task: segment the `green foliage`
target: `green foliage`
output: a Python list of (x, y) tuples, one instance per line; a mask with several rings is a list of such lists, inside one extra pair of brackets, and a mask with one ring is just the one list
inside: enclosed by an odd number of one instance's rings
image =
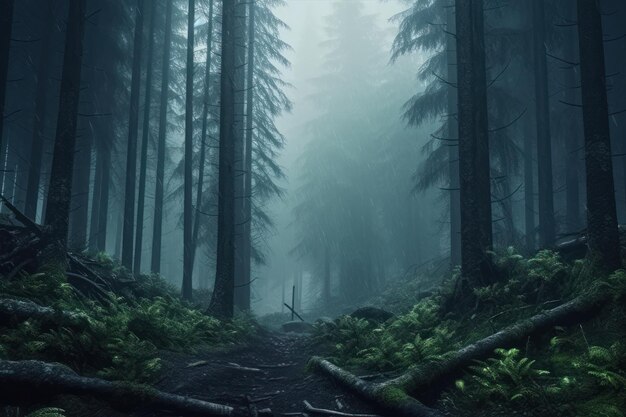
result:
[(540, 357), (543, 365), (539, 368), (535, 361), (521, 356), (518, 349), (497, 350), (494, 357), (471, 367), (464, 378), (456, 381), (456, 388), (445, 394), (442, 402), (445, 406), (464, 411), (464, 415), (476, 415), (480, 411), (487, 409), (499, 410), (503, 415), (512, 415), (521, 408), (535, 415), (592, 416), (624, 416), (623, 411), (626, 405), (626, 376), (624, 372), (626, 361), (626, 350), (622, 342), (614, 342), (609, 347), (595, 346), (584, 347), (573, 335), (563, 335), (551, 339), (549, 352), (544, 352)]
[(622, 391), (626, 390), (626, 348), (624, 344), (620, 342), (615, 342), (610, 347), (590, 346), (587, 353), (573, 362), (573, 366), (583, 372), (590, 380), (591, 384), (598, 384), (603, 387), (611, 388), (617, 391)]
[[(608, 277), (599, 273), (589, 262), (582, 260), (568, 264), (556, 252), (542, 251), (527, 260), (510, 247), (504, 252), (492, 255), (495, 274), (499, 277), (493, 285), (473, 290), (477, 303), (471, 312), (447, 311), (447, 300), (455, 289), (453, 280), (443, 288), (440, 295), (434, 295), (420, 301), (409, 310), (382, 324), (346, 317), (336, 320), (334, 325), (320, 324), (316, 331), (317, 340), (326, 344), (333, 359), (338, 364), (375, 370), (401, 370), (444, 357), (450, 352), (495, 332), (511, 324), (567, 301), (582, 293), (593, 291), (607, 291), (614, 296), (615, 302), (600, 319), (583, 326), (556, 327), (546, 336), (534, 336), (529, 339), (526, 356), (517, 349), (498, 349), (493, 357), (476, 363), (441, 396), (439, 405), (454, 415), (482, 415), (585, 416), (625, 416), (626, 404), (626, 345), (622, 342), (626, 337), (625, 317), (626, 271), (618, 271)], [(396, 299), (405, 301), (409, 296), (398, 287)], [(393, 305), (393, 294), (386, 294), (388, 304)]]
[(346, 365), (376, 370), (389, 370), (406, 368), (427, 360), (437, 359), (454, 344), (453, 339), (455, 332), (451, 322), (441, 320), (439, 316), (439, 305), (437, 300), (428, 298), (418, 304), (409, 312), (385, 323), (381, 324), (345, 315), (336, 321), (336, 326), (321, 324), (316, 326), (315, 339), (327, 343), (335, 360)]
[(491, 358), (486, 361), (477, 361), (477, 365), (470, 367), (470, 374), (467, 381), (457, 381), (457, 387), (474, 400), (483, 403), (490, 401), (500, 401), (521, 402), (525, 403), (536, 402), (542, 398), (541, 389), (537, 381), (551, 373), (549, 371), (535, 368), (535, 361), (524, 357), (520, 357), (520, 351), (516, 349), (496, 349), (496, 358)]
[(528, 304), (537, 304), (560, 297), (563, 283), (568, 282), (569, 266), (565, 264), (557, 253), (546, 250), (538, 252), (533, 258), (526, 259), (517, 253), (514, 248), (508, 248), (504, 253), (497, 255), (492, 253), (493, 263), (501, 278), (498, 282), (489, 286), (474, 289), (474, 294), (477, 298), (480, 306), (492, 313), (498, 310), (504, 310)]
[(43, 408), (30, 413), (25, 416), (26, 417), (65, 417), (65, 410), (59, 408), (55, 408), (49, 407), (47, 408)]
[(9, 281), (2, 279), (0, 281), (0, 293), (7, 297), (25, 298), (43, 305), (51, 305), (57, 307), (62, 307), (69, 304), (76, 304), (78, 300), (72, 287), (67, 281), (64, 272), (57, 267), (48, 265), (35, 274), (22, 274)]
[[(142, 276), (133, 281), (128, 291), (121, 291), (124, 296), (111, 295), (109, 302), (104, 304), (78, 297), (61, 272), (53, 268), (44, 268), (39, 273), (23, 276), (11, 281), (0, 281), (0, 289), (6, 294), (14, 297), (31, 299), (41, 304), (84, 314), (86, 318), (84, 327), (66, 327), (43, 324), (35, 320), (28, 320), (15, 325), (4, 325), (0, 327), (0, 357), (13, 360), (34, 359), (64, 363), (80, 373), (117, 380), (147, 382), (155, 378), (160, 369), (159, 349), (180, 350), (191, 350), (208, 347), (226, 346), (245, 341), (256, 329), (250, 316), (241, 316), (225, 323), (211, 317), (175, 298), (167, 285), (158, 276)], [(96, 267), (102, 274), (126, 274), (125, 270), (99, 255)]]

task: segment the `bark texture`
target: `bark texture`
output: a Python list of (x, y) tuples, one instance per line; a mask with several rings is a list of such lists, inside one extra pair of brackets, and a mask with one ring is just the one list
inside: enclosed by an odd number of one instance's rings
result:
[(556, 230), (554, 215), (554, 203), (550, 122), (547, 60), (545, 20), (545, 14), (543, 0), (532, 0), (533, 26), (533, 42), (536, 114), (538, 175), (539, 209), (539, 226), (540, 246), (544, 248), (554, 246)]
[(240, 283), (236, 291), (239, 308), (244, 311), (250, 310), (251, 282), (252, 208), (252, 156), (254, 125), (254, 114), (255, 110), (254, 103), (255, 90), (254, 81), (255, 41), (255, 21), (256, 5), (255, 0), (250, 0), (249, 5), (248, 28), (247, 26), (248, 35), (246, 95), (246, 123), (243, 161), (245, 165), (243, 175), (244, 180), (242, 201), (243, 205), (243, 225), (241, 255), (242, 265)]
[(65, 45), (58, 114), (50, 180), (46, 211), (45, 223), (49, 226), (53, 238), (65, 246), (67, 241), (70, 210), (72, 180), (80, 90), (83, 46), (85, 23), (85, 0), (71, 0), (69, 3)]
[(145, 85), (144, 108), (142, 134), (142, 140), (140, 156), (139, 188), (138, 193), (137, 211), (133, 271), (137, 274), (141, 273), (141, 267), (143, 243), (143, 236), (146, 186), (147, 162), (148, 143), (150, 136), (150, 122), (152, 99), (153, 60), (155, 29), (155, 20), (157, 9), (156, 3), (150, 2), (150, 19), (148, 33), (149, 39), (148, 43), (147, 66), (147, 72)]
[(32, 125), (33, 133), (31, 145), (28, 172), (28, 178), (25, 203), (25, 215), (35, 222), (38, 208), (41, 174), (41, 169), (44, 144), (44, 131), (47, 119), (48, 90), (49, 72), (51, 53), (50, 44), (53, 36), (54, 22), (54, 2), (49, 2), (46, 6), (46, 14), (42, 36), (36, 82), (35, 113)]
[(209, 0), (207, 40), (207, 53), (205, 67), (206, 67), (204, 83), (204, 92), (202, 116), (202, 124), (201, 141), (198, 182), (196, 193), (196, 210), (194, 218), (193, 233), (193, 246), (191, 255), (192, 257), (192, 269), (195, 262), (197, 251), (201, 214), (199, 210), (201, 210), (203, 201), (204, 182), (206, 162), (206, 155), (208, 131), (210, 96), (210, 83), (213, 53), (212, 55), (213, 41), (213, 20), (214, 0)]
[(453, 87), (457, 83), (456, 60), (456, 40), (453, 35), (456, 29), (455, 14), (453, 7), (448, 7), (446, 13), (448, 34), (446, 42), (447, 56), (447, 79), (450, 84), (448, 87), (448, 113), (447, 117), (448, 129), (447, 135), (449, 140), (456, 140), (455, 146), (449, 146), (448, 150), (450, 201), (450, 240), (451, 254), (450, 252), (451, 267), (453, 268), (461, 264), (461, 215), (459, 175), (458, 116), (457, 118), (458, 103), (457, 90)]
[(220, 128), (218, 190), (218, 220), (217, 243), (216, 278), (209, 310), (215, 315), (225, 317), (232, 317), (234, 312), (235, 258), (235, 212), (236, 148), (235, 144), (240, 127), (236, 125), (236, 112), (238, 107), (236, 101), (238, 90), (242, 90), (242, 86), (238, 85), (237, 66), (237, 45), (244, 44), (244, 36), (241, 15), (245, 3), (239, 0), (224, 3), (222, 15), (222, 42)]
[(182, 298), (187, 300), (191, 300), (193, 287), (193, 257), (192, 253), (194, 248), (192, 231), (193, 223), (192, 189), (193, 185), (192, 171), (193, 159), (193, 86), (194, 64), (195, 0), (189, 0), (188, 7), (187, 57), (186, 72), (185, 136), (184, 149), (184, 166), (183, 241), (184, 246), (183, 265)]
[(130, 97), (129, 119), (128, 142), (127, 141), (124, 205), (122, 248), (122, 252), (121, 257), (122, 263), (127, 269), (132, 270), (133, 264), (133, 256), (135, 213), (136, 180), (137, 150), (137, 142), (139, 118), (139, 104), (143, 34), (144, 6), (144, 0), (138, 0), (138, 4), (135, 16), (135, 26), (133, 50), (133, 60)]
[(621, 267), (620, 248), (615, 198), (607, 97), (605, 64), (602, 23), (600, 6), (596, 0), (578, 0), (578, 21), (584, 130), (585, 134), (585, 149), (587, 201), (588, 241), (591, 256), (596, 260), (599, 266), (609, 271), (615, 270)]
[(169, 96), (170, 64), (171, 48), (172, 22), (172, 0), (167, 0), (166, 7), (166, 13), (163, 60), (162, 65), (161, 91), (159, 117), (159, 128), (157, 150), (156, 182), (155, 191), (155, 201), (153, 225), (153, 234), (151, 260), (151, 272), (160, 274), (161, 266), (162, 236), (164, 197), (164, 176), (167, 128), (167, 115)]
[(525, 241), (527, 253), (533, 253), (536, 248), (536, 226), (535, 203), (535, 182), (533, 155), (534, 155), (530, 122), (525, 120), (524, 131), (524, 139), (523, 143), (524, 157), (524, 203), (525, 225)]
[(483, 12), (483, 2), (479, 0), (456, 0), (456, 30), (458, 103), (459, 155), (461, 222), (461, 249), (463, 282), (472, 287), (484, 284), (487, 277), (486, 271), (488, 262), (485, 252), (492, 247), (492, 222), (488, 125)]

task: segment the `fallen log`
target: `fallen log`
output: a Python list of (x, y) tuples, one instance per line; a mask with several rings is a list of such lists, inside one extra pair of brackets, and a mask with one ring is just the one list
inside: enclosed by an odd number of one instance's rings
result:
[(84, 314), (60, 310), (56, 310), (53, 308), (40, 305), (31, 301), (26, 301), (8, 298), (0, 298), (0, 325), (12, 321), (25, 321), (30, 319), (34, 319), (46, 322), (51, 322), (59, 324), (82, 327), (87, 324), (87, 318)]
[(164, 410), (189, 416), (224, 416), (241, 417), (249, 415), (246, 409), (236, 409), (232, 407), (203, 401), (159, 391), (149, 386), (122, 382), (113, 382), (100, 379), (80, 376), (65, 366), (37, 361), (10, 361), (0, 360), (0, 399), (3, 404), (18, 405), (36, 402), (45, 402), (58, 395), (66, 395), (87, 396), (104, 402), (119, 410), (124, 411), (139, 409)]
[(426, 407), (412, 396), (417, 396), (426, 389), (440, 384), (475, 361), (491, 356), (495, 349), (509, 347), (524, 341), (531, 335), (542, 333), (554, 327), (579, 323), (592, 318), (607, 304), (613, 299), (609, 289), (599, 287), (566, 303), (528, 318), (456, 351), (446, 354), (442, 360), (429, 362), (407, 372), (396, 378), (380, 383), (368, 382), (318, 356), (309, 360), (312, 368), (328, 376), (346, 388), (383, 409), (393, 412), (393, 415), (411, 417), (429, 417), (443, 415), (438, 411)]

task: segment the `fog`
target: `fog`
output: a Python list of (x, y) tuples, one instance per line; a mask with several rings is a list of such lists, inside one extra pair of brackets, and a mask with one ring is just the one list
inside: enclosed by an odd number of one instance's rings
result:
[[(363, 15), (369, 15), (377, 28), (375, 44), (370, 38), (353, 39), (354, 44), (362, 48), (370, 68), (362, 68), (362, 74), (368, 74), (378, 68), (387, 68), (396, 76), (401, 76), (405, 88), (400, 95), (392, 97), (390, 101), (369, 104), (367, 109), (360, 109), (362, 117), (376, 114), (376, 105), (395, 107), (395, 114), (387, 121), (396, 126), (402, 137), (403, 149), (420, 158), (420, 150), (428, 137), (428, 127), (421, 130), (407, 127), (402, 117), (402, 108), (414, 91), (422, 88), (414, 74), (425, 58), (422, 53), (390, 63), (391, 49), (397, 26), (391, 19), (406, 8), (400, 1), (381, 2), (376, 0), (357, 1), (291, 0), (284, 6), (276, 9), (277, 16), (286, 22), (289, 28), (282, 31), (282, 39), (294, 48), (287, 55), (292, 64), (284, 73), (284, 79), (292, 85), (286, 91), (293, 103), (292, 111), (284, 114), (276, 123), (286, 137), (285, 146), (277, 160), (284, 170), (285, 178), (279, 182), (285, 193), (281, 198), (271, 200), (268, 209), (276, 224), (266, 240), (267, 265), (255, 268), (252, 303), (256, 314), (265, 314), (284, 310), (283, 301), (291, 304), (292, 286), (296, 286), (296, 293), (302, 292), (300, 309), (305, 312), (321, 305), (323, 272), (319, 264), (322, 260), (298, 252), (297, 247), (303, 231), (299, 230), (298, 219), (294, 212), (299, 202), (302, 184), (302, 176), (306, 174), (303, 164), (308, 144), (316, 137), (311, 134), (310, 123), (326, 111), (341, 114), (345, 108), (319, 108), (319, 78), (329, 71), (327, 62), (336, 35), (328, 22), (339, 3), (363, 4)], [(401, 179), (400, 183), (386, 182), (385, 187), (399, 187), (398, 194), (404, 194), (405, 199), (421, 206), (420, 220), (425, 227), (421, 228), (412, 243), (420, 249), (412, 253), (415, 257), (413, 262), (396, 264), (393, 254), (386, 253), (381, 261), (385, 266), (379, 289), (385, 289), (384, 280), (401, 277), (408, 267), (436, 258), (449, 250), (442, 228), (446, 218), (425, 207), (428, 201), (439, 201), (432, 195), (413, 192), (411, 181), (418, 163), (397, 167), (393, 159), (385, 157), (385, 135), (380, 133), (381, 153), (363, 154), (380, 158), (383, 170), (392, 171)], [(364, 89), (370, 89), (378, 80), (364, 80), (355, 84)], [(383, 209), (384, 200), (370, 200), (374, 211)], [(338, 272), (332, 267), (332, 281), (339, 280)], [(368, 165), (374, 161), (358, 160), (356, 164)], [(348, 309), (351, 304), (342, 294), (341, 298)], [(349, 216), (362, 216), (360, 211), (351, 211)], [(347, 88), (334, 94), (351, 94)], [(332, 294), (339, 298), (339, 289), (334, 287)], [(340, 181), (340, 178), (329, 179), (325, 177), (322, 181)], [(367, 239), (384, 239), (367, 234)], [(337, 256), (344, 256), (339, 250)]]

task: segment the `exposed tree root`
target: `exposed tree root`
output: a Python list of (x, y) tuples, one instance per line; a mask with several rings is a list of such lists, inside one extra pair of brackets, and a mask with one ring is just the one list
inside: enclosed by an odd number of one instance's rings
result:
[(66, 395), (87, 396), (95, 398), (121, 410), (143, 409), (164, 410), (189, 416), (249, 416), (247, 409), (235, 409), (231, 407), (207, 402), (159, 391), (149, 386), (120, 382), (112, 382), (96, 378), (81, 377), (65, 366), (37, 361), (20, 361), (16, 362), (0, 360), (0, 399), (4, 404), (19, 405), (24, 403), (45, 402), (58, 395)]
[(462, 370), (476, 360), (488, 357), (498, 348), (505, 348), (522, 342), (531, 335), (542, 333), (556, 326), (575, 324), (592, 318), (612, 299), (608, 290), (597, 289), (550, 310), (538, 314), (528, 319), (519, 322), (457, 351), (447, 354), (444, 359), (424, 364), (394, 379), (381, 383), (368, 382), (346, 371), (319, 357), (312, 358), (310, 363), (317, 371), (330, 377), (343, 386), (383, 409), (389, 411), (398, 416), (417, 417), (427, 417), (443, 415), (439, 412), (426, 407), (410, 395), (417, 396), (428, 388), (441, 383)]

